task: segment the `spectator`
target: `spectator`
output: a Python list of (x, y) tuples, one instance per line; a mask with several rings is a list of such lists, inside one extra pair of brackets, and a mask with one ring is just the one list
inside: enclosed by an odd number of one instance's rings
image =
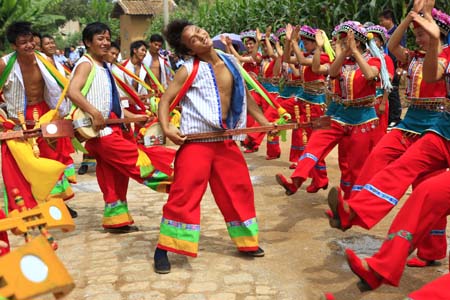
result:
[[(401, 69), (396, 69), (398, 70), (394, 73), (394, 77), (392, 81), (393, 90), (391, 92), (388, 97), (389, 105), (389, 110), (388, 127), (389, 129), (393, 127), (401, 121), (401, 116), (402, 110), (400, 98), (398, 89), (400, 80)], [(390, 37), (398, 26), (395, 22), (395, 19), (393, 11), (389, 9), (385, 9), (379, 16), (379, 24), (387, 29)], [(397, 58), (387, 50), (387, 42), (385, 46), (385, 51), (391, 58), (393, 62), (395, 67), (397, 67)], [(406, 35), (403, 35), (400, 45), (404, 48), (406, 45)]]

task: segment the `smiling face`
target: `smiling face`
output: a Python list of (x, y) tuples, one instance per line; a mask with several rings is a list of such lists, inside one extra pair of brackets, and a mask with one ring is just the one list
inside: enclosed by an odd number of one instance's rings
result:
[(205, 53), (210, 52), (213, 46), (213, 43), (207, 31), (201, 28), (194, 25), (190, 25), (185, 27), (183, 31), (181, 36), (181, 40), (184, 45), (191, 50), (189, 54), (194, 54), (199, 55)]
[(31, 34), (27, 35), (21, 35), (17, 37), (15, 43), (11, 45), (13, 49), (17, 52), (19, 56), (25, 56), (34, 55), (35, 43), (33, 36)]
[(48, 56), (53, 56), (55, 53), (56, 55), (56, 45), (54, 39), (49, 38), (47, 37), (43, 37), (42, 40), (42, 51)]
[(430, 37), (428, 33), (421, 27), (418, 27), (413, 30), (415, 36), (415, 40), (417, 44), (420, 48), (422, 50), (427, 51), (429, 46), (430, 41)]
[(256, 44), (254, 40), (250, 38), (247, 38), (245, 41), (245, 45), (247, 52), (251, 53), (253, 50)]
[(86, 42), (86, 46), (88, 47), (89, 51), (89, 53), (94, 55), (103, 57), (107, 54), (109, 49), (111, 45), (110, 34), (107, 30), (102, 33), (93, 35), (92, 41), (90, 41)]
[(143, 45), (138, 48), (133, 50), (133, 56), (137, 58), (139, 61), (143, 61), (146, 55), (147, 49), (145, 45)]

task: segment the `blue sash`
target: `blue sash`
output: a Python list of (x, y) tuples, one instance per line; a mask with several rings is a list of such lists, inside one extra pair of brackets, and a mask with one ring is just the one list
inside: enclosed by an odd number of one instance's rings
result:
[(230, 108), (227, 118), (226, 122), (227, 128), (234, 128), (238, 122), (242, 113), (244, 97), (246, 92), (245, 90), (244, 81), (242, 76), (239, 70), (230, 58), (223, 54), (218, 52), (219, 57), (221, 58), (231, 73), (234, 79), (233, 90), (231, 99)]

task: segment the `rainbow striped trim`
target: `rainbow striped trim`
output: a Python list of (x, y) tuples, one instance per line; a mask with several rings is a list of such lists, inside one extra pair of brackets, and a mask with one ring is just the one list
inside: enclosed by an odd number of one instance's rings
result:
[(188, 224), (172, 220), (167, 219), (163, 217), (161, 221), (160, 230), (160, 234), (158, 244), (158, 248), (164, 249), (172, 252), (193, 257), (197, 257), (198, 250), (198, 246), (200, 235), (200, 225), (194, 224)]
[(105, 206), (102, 224), (104, 228), (113, 228), (120, 227), (133, 224), (134, 222), (128, 210), (127, 202), (125, 201), (119, 200), (112, 203), (106, 203)]
[(239, 251), (254, 251), (258, 249), (258, 231), (259, 233), (258, 224), (256, 218), (252, 218), (242, 222), (240, 221), (232, 221), (226, 223), (228, 232), (231, 238), (236, 245)]

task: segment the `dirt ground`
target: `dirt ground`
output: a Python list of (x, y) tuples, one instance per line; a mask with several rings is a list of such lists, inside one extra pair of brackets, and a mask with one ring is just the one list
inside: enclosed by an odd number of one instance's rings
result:
[[(100, 226), (103, 204), (102, 197), (93, 172), (78, 177), (79, 183), (73, 187), (77, 196), (68, 204), (79, 212), (79, 217), (75, 220), (77, 231), (68, 234), (56, 233), (55, 236), (60, 246), (57, 253), (74, 279), (76, 287), (66, 299), (112, 300), (119, 299), (164, 299), (188, 300), (192, 299), (237, 300), (300, 300), (318, 300), (322, 292), (332, 292), (338, 300), (397, 300), (404, 299), (407, 294), (448, 271), (447, 258), (440, 265), (421, 269), (406, 268), (399, 288), (384, 286), (375, 291), (361, 294), (356, 286), (357, 279), (349, 269), (345, 260), (343, 250), (348, 246), (362, 256), (369, 256), (376, 251), (386, 234), (396, 209), (370, 232), (354, 228), (344, 233), (330, 228), (324, 215), (327, 191), (322, 190), (315, 194), (309, 194), (304, 190), (308, 183), (293, 196), (286, 196), (283, 190), (275, 181), (274, 175), (279, 172), (290, 176), (288, 157), (289, 141), (282, 144), (282, 157), (277, 160), (265, 161), (265, 145), (257, 153), (245, 154), (255, 191), (255, 199), (260, 232), (260, 242), (266, 253), (265, 258), (250, 260), (239, 256), (229, 238), (219, 212), (209, 190), (205, 194), (202, 204), (202, 228), (199, 257), (195, 259), (171, 255), (173, 273), (166, 275), (156, 275), (152, 269), (152, 254), (157, 241), (162, 208), (167, 197), (134, 182), (130, 183), (128, 198), (131, 213), (141, 230), (135, 234), (115, 235), (103, 232)], [(327, 159), (330, 187), (339, 183), (339, 172), (337, 164), (337, 151), (333, 151)], [(13, 248), (23, 243), (23, 238), (12, 237)], [(75, 161), (78, 167), (82, 156), (76, 154)]]

